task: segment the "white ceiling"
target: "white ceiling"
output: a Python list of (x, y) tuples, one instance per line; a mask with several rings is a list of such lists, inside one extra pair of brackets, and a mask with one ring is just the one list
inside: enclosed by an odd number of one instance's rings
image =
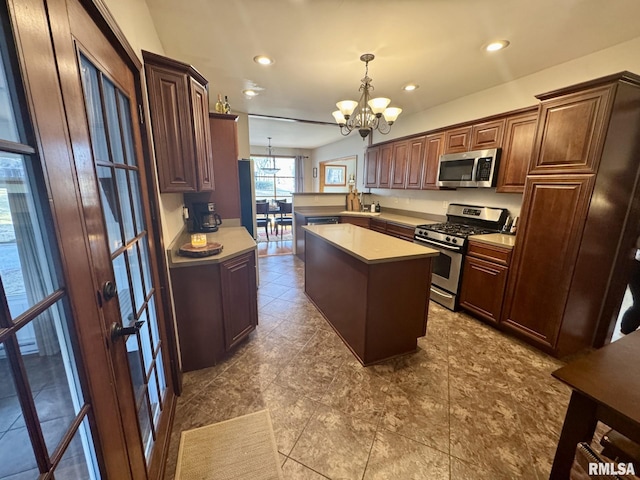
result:
[[(391, 97), (391, 105), (401, 107), (406, 115), (512, 80), (640, 36), (640, 0), (229, 0), (146, 0), (166, 55), (194, 65), (209, 81), (212, 107), (218, 92), (228, 96), (233, 111), (327, 122), (334, 122), (331, 113), (340, 99), (358, 99), (358, 88), (365, 71), (359, 55), (370, 52), (377, 56), (368, 68), (377, 96)], [(250, 144), (267, 145), (267, 136), (273, 137), (272, 145), (278, 147), (312, 148), (341, 139), (337, 127), (250, 119)], [(490, 54), (482, 50), (482, 45), (493, 39), (507, 39), (512, 43), (506, 50)], [(267, 67), (253, 63), (253, 57), (261, 54), (272, 56), (277, 63)], [(417, 82), (421, 88), (411, 93), (402, 91), (400, 87), (409, 82)], [(262, 89), (259, 96), (249, 99), (240, 92), (247, 88)]]

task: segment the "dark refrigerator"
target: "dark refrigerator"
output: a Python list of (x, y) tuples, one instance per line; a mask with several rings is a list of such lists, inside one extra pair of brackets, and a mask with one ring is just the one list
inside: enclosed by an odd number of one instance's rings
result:
[(248, 231), (252, 237), (257, 238), (255, 218), (255, 195), (253, 167), (253, 161), (249, 159), (238, 159), (238, 172), (240, 196), (241, 223)]

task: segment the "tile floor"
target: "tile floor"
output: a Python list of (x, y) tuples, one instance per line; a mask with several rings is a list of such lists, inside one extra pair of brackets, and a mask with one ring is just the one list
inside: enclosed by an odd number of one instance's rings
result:
[(234, 354), (217, 366), (184, 375), (184, 391), (178, 402), (165, 479), (173, 479), (181, 431), (269, 408), (286, 479), (468, 479), (472, 480), (517, 478), (542, 480), (548, 477), (570, 392), (549, 374), (563, 364), (461, 312), (454, 313), (431, 303), (427, 336), (419, 340), (418, 352), (365, 369), (359, 364), (304, 294), (304, 264), (292, 255), (260, 257), (259, 326)]

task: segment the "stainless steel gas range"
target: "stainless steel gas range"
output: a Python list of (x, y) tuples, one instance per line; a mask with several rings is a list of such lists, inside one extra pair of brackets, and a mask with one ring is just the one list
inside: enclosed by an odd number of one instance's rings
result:
[(451, 310), (458, 310), (458, 297), (461, 280), (464, 256), (467, 249), (467, 236), (474, 235), (500, 232), (505, 224), (509, 214), (508, 209), (458, 204), (450, 204), (447, 211), (447, 222), (442, 223), (418, 225), (414, 232), (414, 242), (439, 250), (440, 255), (432, 260), (433, 267), (431, 293), (431, 299)]

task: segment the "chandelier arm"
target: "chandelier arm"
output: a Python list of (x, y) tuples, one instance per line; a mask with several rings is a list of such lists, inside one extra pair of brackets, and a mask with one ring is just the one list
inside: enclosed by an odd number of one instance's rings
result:
[(384, 119), (384, 117), (381, 117), (380, 121), (378, 123), (377, 129), (381, 134), (385, 135), (389, 133), (391, 129), (391, 126)]

